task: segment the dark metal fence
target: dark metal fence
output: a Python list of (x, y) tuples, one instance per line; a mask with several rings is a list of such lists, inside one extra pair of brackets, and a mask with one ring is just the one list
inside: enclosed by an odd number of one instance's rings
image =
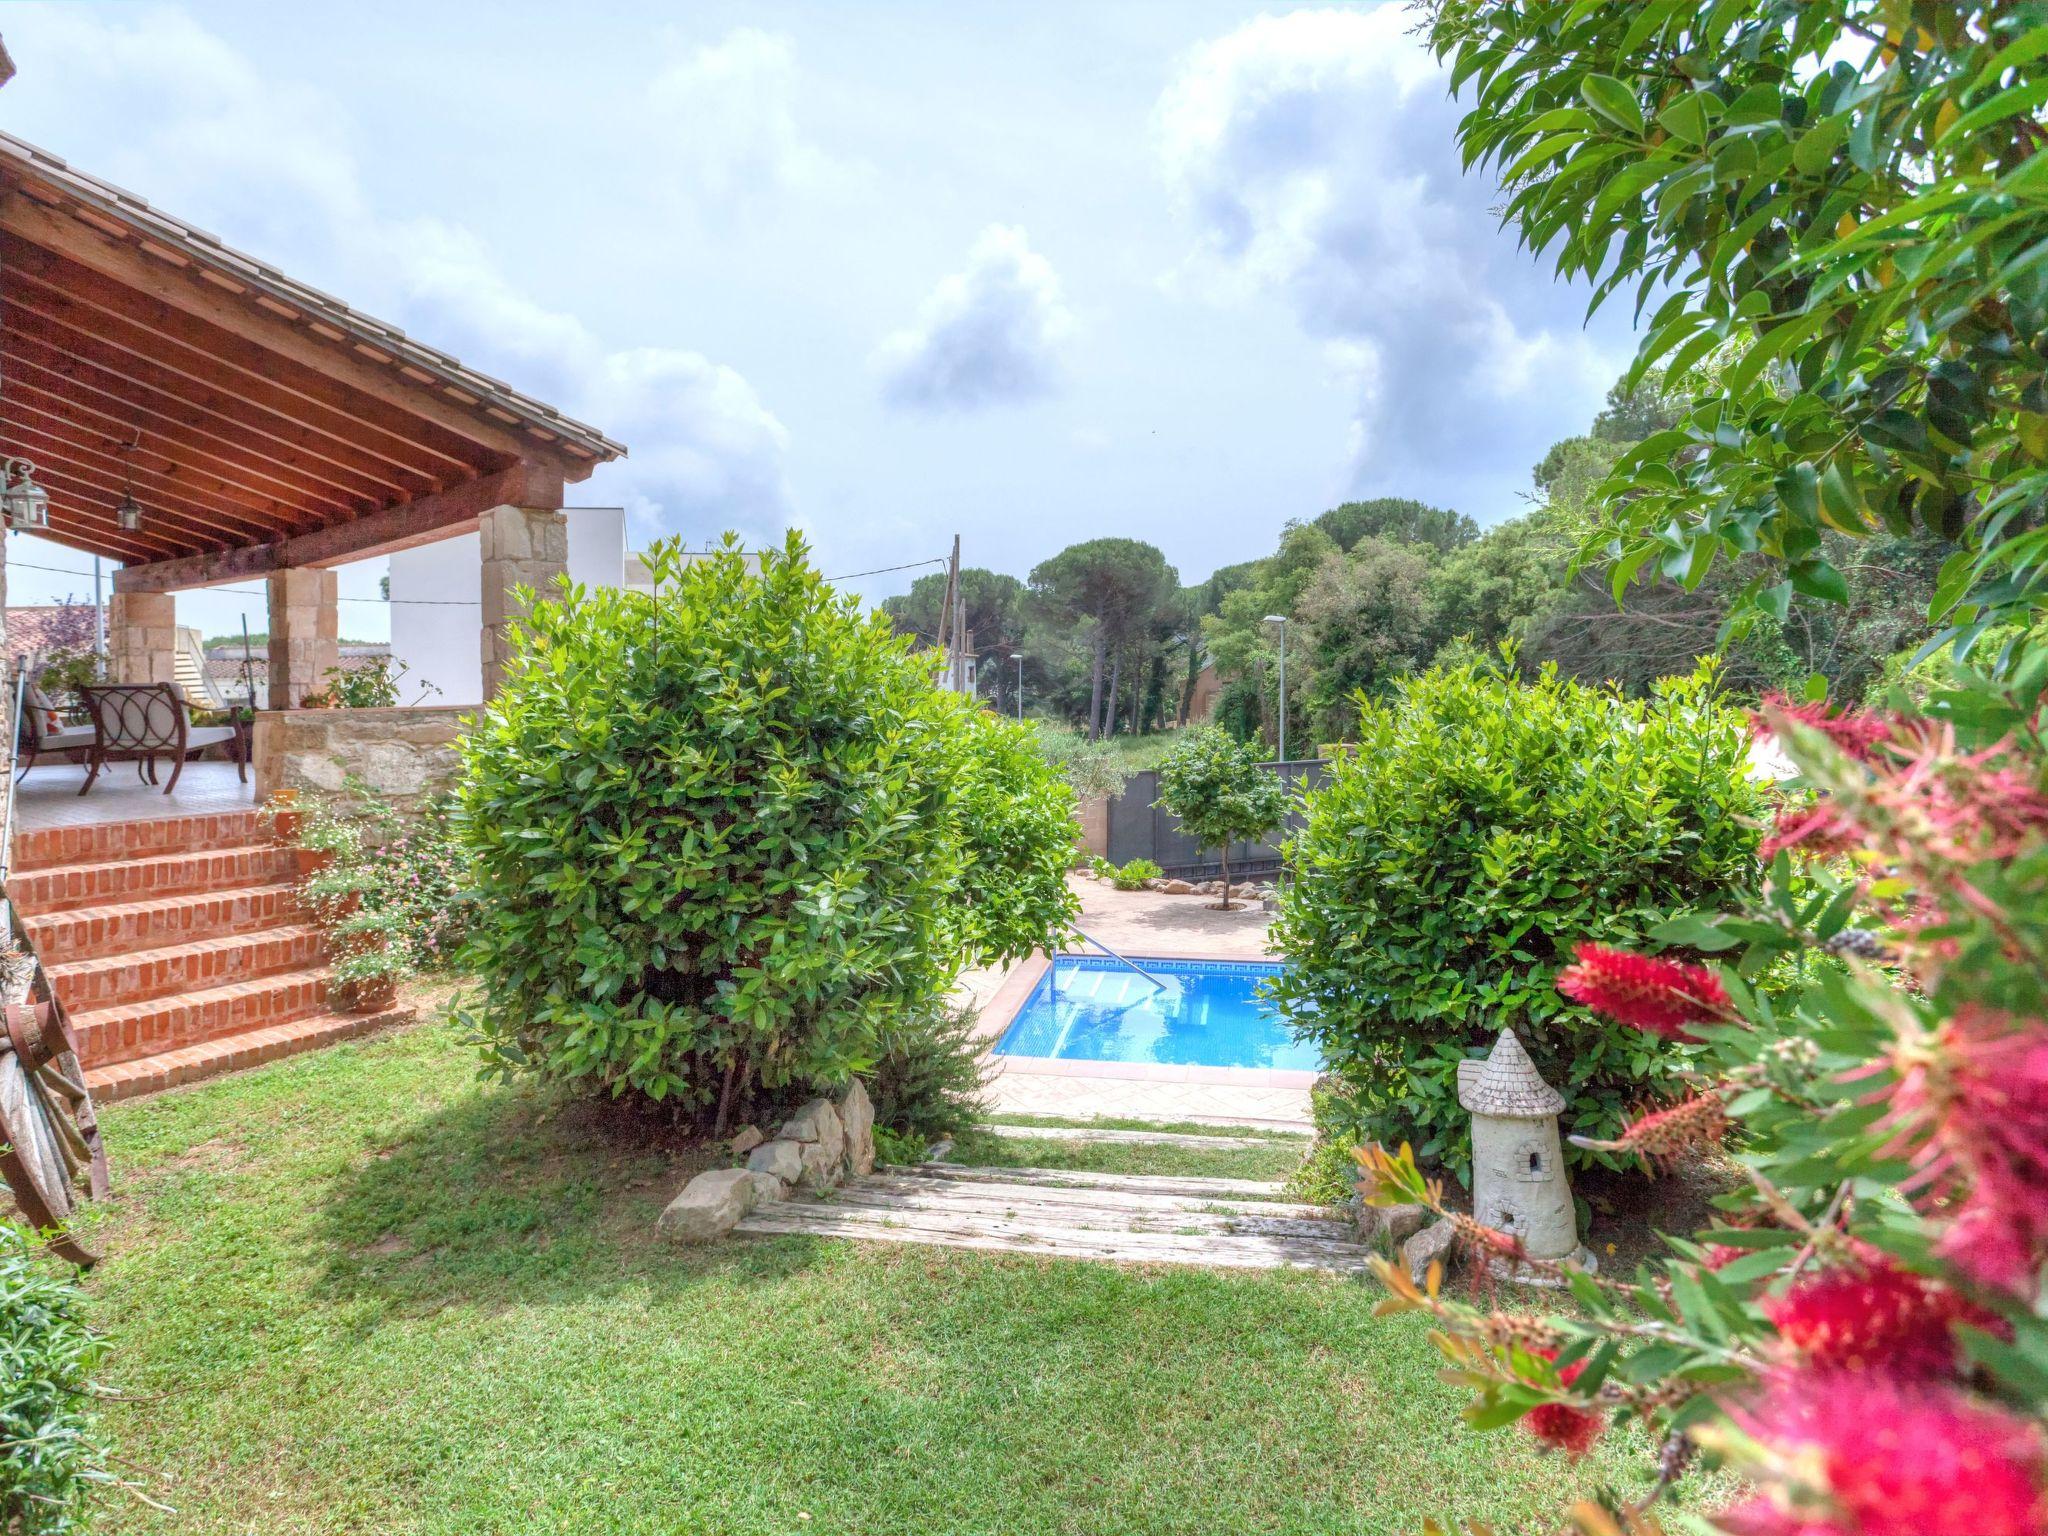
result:
[[(1108, 801), (1107, 858), (1120, 865), (1136, 858), (1151, 859), (1170, 877), (1211, 879), (1221, 871), (1218, 849), (1201, 847), (1181, 827), (1178, 818), (1154, 804), (1158, 796), (1158, 773), (1152, 769), (1130, 775), (1120, 796)], [(1284, 827), (1265, 841), (1233, 843), (1228, 853), (1232, 877), (1273, 874), (1281, 868), (1281, 843), (1303, 824), (1298, 808), (1291, 812)], [(1290, 792), (1319, 787), (1328, 777), (1328, 766), (1319, 759), (1270, 765), (1286, 779)]]

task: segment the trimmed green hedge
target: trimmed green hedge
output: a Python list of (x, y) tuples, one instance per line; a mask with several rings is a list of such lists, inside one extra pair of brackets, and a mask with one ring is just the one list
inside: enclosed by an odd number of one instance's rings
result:
[(672, 541), (649, 552), (656, 592), (580, 591), (536, 604), (518, 640), (509, 679), (466, 738), (460, 833), (478, 863), (478, 926), (469, 951), (486, 991), (469, 1015), (495, 1062), (618, 1094), (631, 1091), (725, 1120), (763, 1101), (835, 1085), (871, 1067), (890, 1022), (935, 1006), (965, 966), (1055, 943), (1076, 909), (1063, 877), (1072, 857), (1073, 795), (1029, 729), (934, 688), (931, 660), (822, 581), (796, 535), (753, 570), (735, 546), (690, 558)]
[(1291, 967), (1271, 988), (1279, 1006), (1350, 1086), (1361, 1138), (1413, 1145), (1465, 1177), (1470, 1160), (1467, 1117), (1456, 1101), (1457, 1062), (1485, 1050), (1503, 1024), (1517, 1028), (1540, 1070), (1566, 1096), (1565, 1131), (1605, 1137), (1618, 1130), (1629, 1106), (1670, 1086), (1676, 1051), (1637, 1031), (1600, 1021), (1554, 991), (1554, 976), (1582, 940), (1643, 948), (1653, 927), (1678, 913), (1726, 907), (1755, 886), (1762, 791), (1745, 778), (1748, 742), (1744, 712), (1716, 700), (1711, 663), (1643, 702), (1561, 679), (1549, 666), (1530, 683), (1515, 679), (1511, 649), (1500, 662), (1473, 660), (1406, 681), (1384, 702), (1362, 701), (1357, 750), (1332, 761), (1329, 782), (1308, 797), (1306, 827), (1290, 844), (1292, 872), (1273, 935)]

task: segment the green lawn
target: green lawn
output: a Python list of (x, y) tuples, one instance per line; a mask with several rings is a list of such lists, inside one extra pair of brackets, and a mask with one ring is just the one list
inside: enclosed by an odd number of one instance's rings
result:
[(1000, 1125), (960, 1135), (950, 1159), (955, 1162), (1000, 1167), (1027, 1166), (1121, 1174), (1153, 1174), (1283, 1181), (1301, 1162), (1307, 1142), (1274, 1140), (1258, 1147), (1185, 1147), (1168, 1144), (1134, 1144), (1002, 1137)]
[(108, 1411), (124, 1457), (176, 1515), (117, 1501), (110, 1531), (465, 1533), (1069, 1533), (1412, 1532), (1426, 1513), (1455, 1510), (1514, 1526), (1602, 1474), (1641, 1487), (1643, 1458), (1610, 1447), (1577, 1474), (1517, 1433), (1469, 1434), (1416, 1318), (1373, 1320), (1374, 1286), (1320, 1276), (1143, 1269), (791, 1238), (679, 1251), (656, 1240), (653, 1218), (687, 1173), (688, 1159), (614, 1138), (589, 1110), (552, 1111), (542, 1095), (479, 1084), (453, 1029), (437, 1023), (105, 1112), (119, 1195), (101, 1234), (110, 1255), (88, 1281), (116, 1348), (107, 1379), (132, 1397)]

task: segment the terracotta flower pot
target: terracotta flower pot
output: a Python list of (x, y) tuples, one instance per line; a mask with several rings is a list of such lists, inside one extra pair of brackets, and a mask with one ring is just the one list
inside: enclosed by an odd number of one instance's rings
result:
[(396, 978), (391, 975), (339, 983), (337, 987), (337, 999), (346, 1012), (358, 1014), (374, 1013), (389, 1008), (395, 1001), (398, 989)]

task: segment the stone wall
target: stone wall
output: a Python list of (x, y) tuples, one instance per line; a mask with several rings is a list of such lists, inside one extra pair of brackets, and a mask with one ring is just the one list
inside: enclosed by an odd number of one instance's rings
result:
[(283, 790), (316, 793), (340, 791), (349, 777), (357, 778), (401, 811), (452, 785), (459, 771), (458, 742), (467, 708), (445, 707), (262, 711), (256, 715), (253, 742), (255, 792), (259, 802)]

